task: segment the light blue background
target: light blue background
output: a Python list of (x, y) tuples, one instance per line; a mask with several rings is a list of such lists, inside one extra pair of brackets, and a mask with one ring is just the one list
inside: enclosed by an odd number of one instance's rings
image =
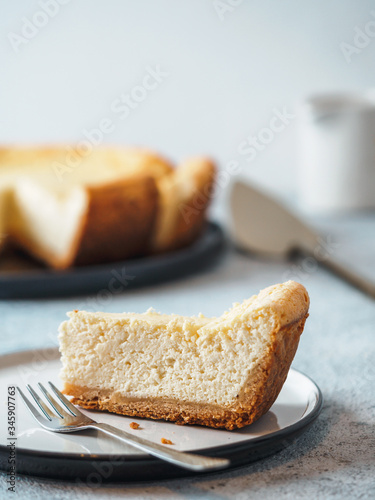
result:
[[(267, 126), (273, 115), (273, 108), (295, 110), (295, 104), (310, 92), (332, 90), (364, 90), (374, 85), (375, 39), (347, 64), (339, 46), (343, 42), (352, 43), (356, 26), (363, 28), (371, 19), (372, 1), (244, 1), (220, 20), (212, 0), (104, 1), (72, 0), (15, 54), (7, 36), (12, 32), (21, 34), (23, 15), (31, 19), (40, 8), (38, 2), (6, 0), (0, 3), (0, 56), (2, 71), (0, 82), (0, 141), (13, 142), (80, 141), (83, 129), (95, 128), (100, 120), (108, 116), (111, 102), (140, 83), (148, 66), (160, 65), (170, 75), (124, 120), (117, 120), (115, 130), (106, 140), (115, 143), (148, 145), (178, 161), (189, 154), (208, 153), (217, 158), (222, 169), (230, 159), (240, 161), (243, 176), (279, 195), (288, 204), (297, 204), (295, 119), (249, 164), (237, 154), (241, 140)], [(29, 478), (18, 479), (16, 498), (55, 499), (154, 498), (258, 499), (303, 498), (372, 498), (374, 491), (374, 465), (375, 303), (320, 268), (307, 272), (299, 266), (296, 278), (306, 286), (311, 296), (311, 312), (293, 365), (315, 379), (325, 395), (325, 408), (317, 423), (295, 446), (268, 460), (234, 471), (198, 479), (126, 487), (116, 486), (89, 491), (72, 484)], [(297, 273), (288, 263), (269, 262), (229, 252), (216, 268), (178, 282), (124, 292), (106, 302), (98, 301), (98, 309), (109, 311), (144, 311), (150, 306), (167, 313), (219, 315), (234, 302), (243, 300), (264, 287), (283, 280), (287, 273)], [(4, 301), (0, 303), (0, 349), (1, 353), (55, 344), (57, 328), (68, 310), (85, 307), (86, 296), (54, 300)], [(375, 242), (374, 215), (370, 213), (337, 218), (311, 218), (311, 223), (336, 243), (335, 256), (375, 280), (374, 250)], [(227, 224), (226, 189), (222, 189), (215, 199), (214, 216)]]

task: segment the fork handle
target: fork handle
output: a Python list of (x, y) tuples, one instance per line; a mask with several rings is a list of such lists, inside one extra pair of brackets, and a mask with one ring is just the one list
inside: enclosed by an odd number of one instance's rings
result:
[(107, 434), (156, 457), (189, 470), (200, 471), (216, 470), (225, 468), (230, 465), (230, 460), (223, 458), (214, 458), (187, 453), (168, 448), (127, 432), (123, 431), (105, 423), (96, 423), (88, 425), (88, 427), (97, 429)]

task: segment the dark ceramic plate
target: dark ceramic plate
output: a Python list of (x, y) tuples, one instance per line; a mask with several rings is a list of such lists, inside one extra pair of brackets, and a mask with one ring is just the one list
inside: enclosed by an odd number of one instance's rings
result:
[(93, 293), (100, 290), (119, 291), (144, 285), (149, 285), (178, 278), (201, 270), (215, 261), (220, 254), (224, 244), (224, 237), (222, 229), (216, 223), (209, 223), (205, 232), (197, 241), (188, 247), (162, 255), (132, 259), (124, 261), (92, 266), (78, 267), (69, 270), (61, 271), (52, 270), (41, 267), (36, 267), (35, 263), (27, 260), (22, 256), (12, 256), (7, 263), (3, 263), (0, 272), (0, 299), (53, 297)]

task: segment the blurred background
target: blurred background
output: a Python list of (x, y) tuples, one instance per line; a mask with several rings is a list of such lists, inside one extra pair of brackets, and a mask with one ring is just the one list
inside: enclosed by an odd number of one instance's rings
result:
[[(315, 229), (321, 238), (314, 250), (324, 253), (371, 281), (368, 287), (375, 294), (375, 98), (365, 98), (375, 87), (375, 2), (368, 0), (136, 0), (1, 0), (0, 5), (0, 144), (91, 143), (94, 147), (107, 144), (146, 146), (177, 162), (197, 154), (214, 157), (220, 169), (210, 217), (231, 231), (228, 197), (231, 185), (239, 178), (283, 201)], [(311, 432), (311, 449), (286, 455), (251, 471), (245, 484), (239, 471), (220, 491), (233, 498), (243, 486), (261, 496), (266, 486), (275, 497), (304, 497), (369, 498), (373, 489), (371, 441), (374, 381), (374, 334), (375, 314), (374, 301), (318, 264), (316, 255), (289, 261), (237, 251), (229, 243), (218, 264), (183, 279), (132, 288), (126, 281), (109, 292), (108, 288), (113, 279), (112, 263), (108, 264), (105, 284), (79, 296), (73, 285), (70, 296), (36, 298), (34, 277), (13, 284), (23, 295), (11, 294), (12, 278), (0, 277), (0, 293), (16, 300), (0, 300), (0, 353), (57, 345), (57, 328), (69, 310), (145, 312), (150, 306), (167, 314), (219, 316), (234, 302), (239, 302), (271, 284), (293, 279), (305, 285), (311, 297), (310, 315), (294, 365), (315, 379), (324, 393), (325, 407), (318, 427)], [(262, 237), (265, 224), (254, 216), (267, 212), (250, 208), (245, 202), (257, 197), (248, 195), (241, 210), (244, 233), (255, 218), (259, 232), (248, 230), (248, 235)], [(40, 498), (64, 497), (61, 484), (55, 496), (39, 484)], [(185, 491), (190, 498), (204, 490), (203, 481)], [(286, 234), (275, 216), (273, 234)], [(48, 271), (39, 275), (41, 290), (47, 281)], [(305, 100), (316, 94), (331, 97), (327, 99)], [(356, 96), (341, 100), (342, 93)], [(20, 492), (28, 499), (27, 486)]]
[[(0, 47), (3, 73), (0, 82), (0, 138), (6, 143), (78, 142), (107, 118), (111, 120), (111, 130), (103, 134), (103, 143), (136, 144), (153, 148), (176, 161), (192, 154), (208, 154), (217, 159), (222, 170), (229, 162), (239, 162), (239, 175), (268, 190), (293, 205), (298, 203), (296, 141), (296, 105), (312, 92), (365, 91), (373, 85), (375, 73), (375, 41), (371, 36), (354, 40), (359, 31), (375, 18), (375, 5), (369, 0), (343, 0), (304, 2), (293, 0), (267, 2), (230, 0), (151, 1), (97, 0), (20, 0), (0, 3), (1, 28)], [(250, 157), (245, 146), (248, 137), (259, 135), (277, 114), (284, 116), (285, 126), (271, 138), (264, 136), (266, 143)], [(152, 88), (146, 90), (142, 83), (149, 72), (156, 74)], [(221, 213), (223, 192), (215, 197), (214, 212)]]

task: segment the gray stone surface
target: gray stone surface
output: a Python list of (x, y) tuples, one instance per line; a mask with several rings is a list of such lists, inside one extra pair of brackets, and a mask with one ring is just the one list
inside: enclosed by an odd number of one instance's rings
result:
[[(176, 498), (239, 499), (327, 498), (338, 499), (375, 498), (375, 302), (309, 261), (302, 261), (296, 266), (256, 259), (230, 251), (215, 268), (181, 281), (127, 292), (113, 297), (106, 303), (95, 297), (99, 309), (110, 311), (143, 311), (152, 306), (161, 311), (169, 313), (218, 315), (235, 301), (240, 301), (268, 285), (293, 277), (307, 286), (311, 299), (311, 310), (293, 366), (311, 376), (323, 390), (325, 404), (321, 416), (311, 429), (299, 439), (295, 445), (268, 459), (233, 471), (217, 473), (200, 478), (146, 484), (112, 485), (90, 490), (70, 483), (19, 476), (13, 498), (34, 499)], [(54, 300), (6, 301), (0, 302), (0, 351), (5, 352), (42, 346), (55, 343), (57, 326), (63, 320), (66, 311), (73, 308), (82, 308), (90, 302), (84, 297)], [(334, 254), (375, 280), (375, 215), (361, 215), (315, 222), (325, 235), (330, 237)], [(5, 476), (0, 475), (0, 498), (7, 498)]]

